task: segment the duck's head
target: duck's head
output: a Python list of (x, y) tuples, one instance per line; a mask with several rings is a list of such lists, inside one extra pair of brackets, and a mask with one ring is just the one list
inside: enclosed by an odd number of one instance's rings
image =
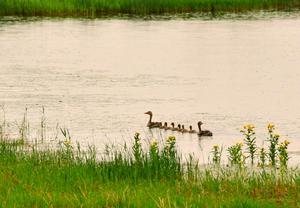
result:
[(175, 125), (173, 121), (171, 124), (171, 125), (174, 129), (174, 125)]
[(143, 114), (153, 115), (152, 114), (152, 112), (150, 111), (148, 111)]
[(178, 128), (181, 129), (181, 125), (179, 124), (178, 123)]
[(167, 122), (164, 122), (164, 126), (167, 127)]
[(200, 126), (204, 123), (201, 121), (199, 121), (198, 124)]
[(182, 125), (182, 129), (184, 129), (184, 125)]
[(189, 129), (192, 130), (192, 126), (190, 124)]

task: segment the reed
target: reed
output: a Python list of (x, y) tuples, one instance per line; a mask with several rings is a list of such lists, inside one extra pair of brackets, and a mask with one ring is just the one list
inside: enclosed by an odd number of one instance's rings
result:
[(213, 15), (216, 15), (224, 13), (238, 13), (243, 12), (264, 10), (265, 11), (288, 11), (300, 8), (300, 0), (0, 0), (0, 16), (9, 16), (13, 15), (20, 16), (70, 16), (93, 17), (98, 17), (106, 15), (114, 15), (123, 14), (136, 15), (169, 14), (192, 13), (209, 13)]

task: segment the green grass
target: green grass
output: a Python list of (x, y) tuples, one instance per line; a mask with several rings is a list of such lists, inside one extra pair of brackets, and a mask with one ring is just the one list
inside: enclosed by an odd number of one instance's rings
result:
[[(300, 207), (300, 170), (263, 169), (255, 170), (245, 167), (224, 167), (216, 165), (201, 167), (192, 158), (185, 162), (181, 158), (176, 149), (175, 141), (171, 136), (161, 149), (153, 142), (148, 151), (141, 148), (140, 138), (136, 135), (133, 144), (120, 150), (110, 149), (100, 157), (92, 147), (86, 151), (82, 151), (79, 146), (73, 145), (67, 140), (56, 150), (49, 150), (37, 151), (37, 146), (25, 142), (6, 140), (0, 140), (0, 207)], [(62, 129), (63, 134), (68, 132)]]
[(209, 13), (213, 15), (216, 15), (224, 13), (238, 13), (243, 12), (264, 10), (267, 11), (283, 11), (296, 9), (300, 9), (300, 0), (0, 0), (0, 16), (9, 16), (13, 15), (20, 16), (70, 16), (93, 17), (99, 17), (105, 15), (116, 15), (120, 14), (139, 15), (164, 14), (197, 13)]

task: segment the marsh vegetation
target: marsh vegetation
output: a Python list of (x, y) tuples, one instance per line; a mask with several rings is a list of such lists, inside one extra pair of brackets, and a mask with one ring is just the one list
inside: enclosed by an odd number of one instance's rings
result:
[[(216, 207), (295, 207), (299, 206), (300, 180), (300, 171), (296, 168), (289, 167), (287, 163), (289, 158), (287, 150), (289, 141), (280, 141), (280, 135), (276, 134), (274, 124), (269, 124), (267, 128), (269, 134), (267, 151), (256, 146), (255, 129), (253, 125), (246, 125), (240, 130), (245, 137), (244, 142), (234, 144), (223, 152), (221, 147), (217, 145), (212, 147), (210, 164), (200, 165), (195, 157), (181, 155), (174, 136), (170, 136), (161, 143), (155, 140), (145, 146), (140, 135), (136, 133), (131, 144), (126, 144), (121, 148), (107, 146), (101, 155), (93, 146), (82, 150), (79, 143), (74, 143), (71, 138), (70, 133), (67, 128), (60, 128), (60, 132), (63, 138), (55, 149), (39, 148), (39, 143), (30, 143), (26, 142), (27, 123), (24, 116), (24, 122), (19, 127), (17, 138), (10, 138), (9, 134), (5, 133), (5, 121), (1, 126), (0, 157), (1, 175), (0, 186), (2, 207), (41, 207), (45, 206), (56, 207), (195, 207), (203, 206)], [(229, 159), (227, 164), (221, 163), (222, 154)], [(41, 130), (45, 124), (41, 122)]]
[(0, 15), (39, 16), (77, 16), (94, 17), (106, 15), (128, 14), (137, 15), (166, 14), (195, 13), (209, 13), (213, 15), (216, 15), (224, 13), (239, 13), (243, 12), (264, 10), (267, 11), (289, 11), (295, 9), (299, 9), (300, 5), (299, 0), (230, 0), (146, 0), (148, 1), (142, 0), (88, 0), (84, 1), (80, 0), (29, 0), (23, 1), (25, 0), (2, 0), (0, 3)]

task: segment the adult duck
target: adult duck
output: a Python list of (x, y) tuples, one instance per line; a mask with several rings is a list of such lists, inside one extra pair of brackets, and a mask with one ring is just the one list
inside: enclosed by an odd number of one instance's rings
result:
[(202, 130), (201, 127), (202, 123), (203, 124), (200, 120), (198, 123), (199, 133), (198, 131), (198, 136), (213, 136), (213, 133), (211, 131), (207, 130)]
[(147, 127), (152, 128), (158, 128), (162, 126), (162, 122), (154, 122), (152, 121), (153, 113), (150, 111), (146, 111), (148, 112), (143, 113), (149, 115), (150, 116), (149, 120), (147, 124)]

